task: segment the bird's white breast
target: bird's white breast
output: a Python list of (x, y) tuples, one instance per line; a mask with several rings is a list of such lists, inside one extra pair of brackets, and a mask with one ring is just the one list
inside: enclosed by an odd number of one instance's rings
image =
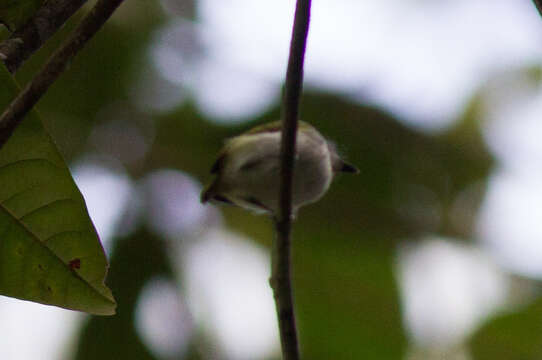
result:
[[(227, 150), (233, 155), (226, 159), (223, 170), (223, 180), (229, 194), (238, 200), (237, 202), (246, 207), (243, 200), (251, 197), (256, 199), (272, 211), (276, 211), (278, 204), (278, 196), (280, 180), (280, 132), (267, 132), (262, 133), (243, 135), (231, 140)], [(293, 204), (294, 210), (302, 205), (316, 201), (325, 193), (331, 182), (333, 175), (329, 150), (325, 140), (318, 132), (312, 132), (307, 135), (302, 131), (298, 132), (294, 170), (293, 193)]]

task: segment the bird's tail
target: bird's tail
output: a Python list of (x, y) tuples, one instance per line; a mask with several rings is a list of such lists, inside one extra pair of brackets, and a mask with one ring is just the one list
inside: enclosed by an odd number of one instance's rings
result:
[(216, 181), (214, 181), (214, 182), (207, 186), (202, 192), (200, 198), (201, 203), (205, 203), (214, 198), (215, 197), (217, 188)]
[(342, 163), (337, 171), (349, 173), (353, 173), (355, 174), (359, 173), (359, 169), (353, 165), (346, 162), (342, 161)]

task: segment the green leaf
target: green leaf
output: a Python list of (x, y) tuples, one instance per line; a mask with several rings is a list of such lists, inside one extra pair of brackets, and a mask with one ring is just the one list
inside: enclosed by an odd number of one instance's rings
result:
[[(0, 294), (41, 303), (102, 315), (114, 315), (116, 304), (110, 291), (103, 283), (107, 272), (108, 264), (94, 227), (90, 219), (82, 196), (75, 184), (65, 163), (34, 110), (23, 121), (0, 151), (0, 239)], [(19, 90), (17, 85), (4, 66), (0, 64), (0, 109), (4, 109)]]
[(19, 27), (25, 23), (40, 7), (44, 0), (0, 0), (0, 22), (6, 25), (11, 31), (15, 31)]

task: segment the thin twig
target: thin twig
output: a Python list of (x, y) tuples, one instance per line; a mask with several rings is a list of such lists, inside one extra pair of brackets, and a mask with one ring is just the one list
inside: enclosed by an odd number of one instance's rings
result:
[(541, 16), (542, 16), (542, 0), (533, 0), (533, 1)]
[(34, 15), (31, 19), (18, 29), (7, 39), (0, 44), (0, 57), (10, 72), (15, 73), (25, 60), (26, 60), (36, 51), (88, 0), (48, 0), (44, 4)]
[(273, 288), (278, 318), (283, 358), (285, 360), (299, 360), (299, 353), (292, 293), (290, 265), (291, 261), (291, 245), (292, 189), (299, 102), (302, 90), (304, 58), (310, 18), (311, 0), (297, 0), (285, 85), (282, 112), (281, 165), (281, 179), (279, 199), (280, 208), (275, 220), (276, 238), (273, 246), (272, 259), (272, 274), (271, 283)]
[(32, 108), (65, 69), (67, 65), (76, 54), (83, 48), (86, 43), (103, 25), (116, 9), (124, 0), (99, 0), (95, 6), (85, 17), (81, 23), (65, 43), (53, 54), (49, 60), (40, 71), (18, 96), (13, 100), (0, 117), (0, 148), (4, 145), (23, 118)]

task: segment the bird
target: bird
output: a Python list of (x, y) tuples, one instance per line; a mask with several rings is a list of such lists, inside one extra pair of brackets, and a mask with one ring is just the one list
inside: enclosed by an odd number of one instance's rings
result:
[[(201, 202), (222, 203), (233, 205), (258, 213), (277, 214), (279, 206), (280, 168), (280, 154), (282, 121), (274, 121), (253, 128), (226, 141), (211, 169), (211, 173), (217, 176), (201, 193)], [(292, 213), (295, 215), (301, 206), (316, 202), (326, 193), (336, 173), (360, 173), (357, 168), (341, 158), (334, 143), (324, 138), (315, 127), (304, 121), (298, 122), (292, 193)]]

